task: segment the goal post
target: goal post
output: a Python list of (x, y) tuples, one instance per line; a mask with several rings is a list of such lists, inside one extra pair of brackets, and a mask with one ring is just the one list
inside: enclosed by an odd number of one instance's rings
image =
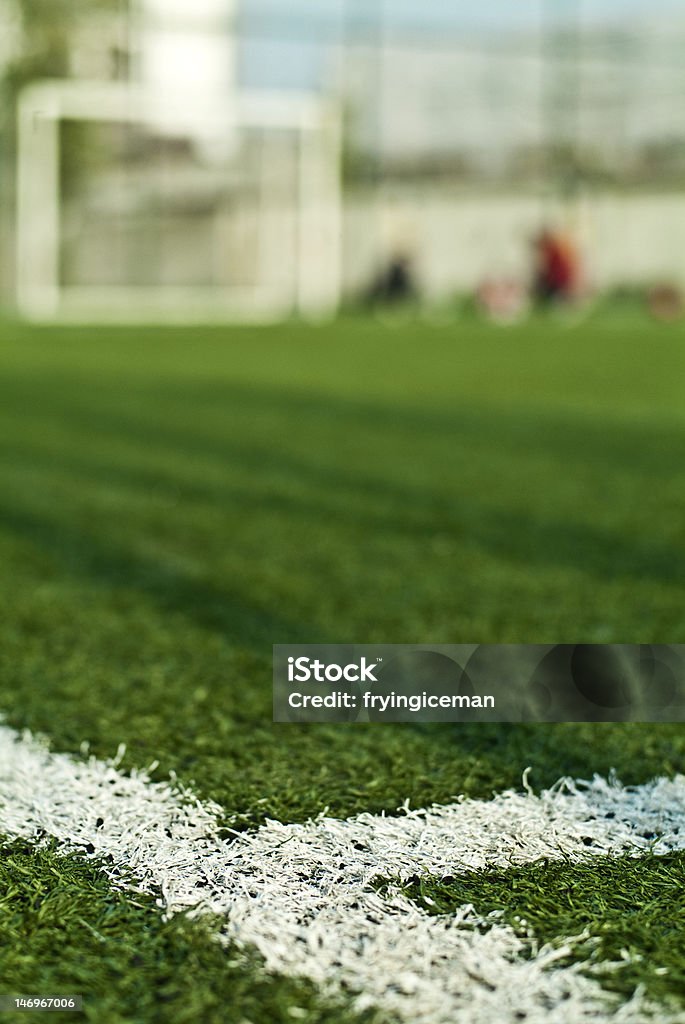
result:
[[(176, 167), (154, 174), (153, 159), (129, 171), (129, 194), (140, 176), (152, 210), (160, 206), (153, 193), (157, 184), (173, 214), (173, 241), (161, 239), (159, 248), (190, 246), (187, 262), (208, 260), (207, 279), (183, 280), (178, 269), (172, 275), (154, 274), (148, 262), (142, 275), (123, 263), (116, 273), (108, 265), (108, 229), (114, 252), (114, 233), (132, 229), (131, 197), (118, 203), (106, 174), (90, 183), (90, 209), (83, 200), (80, 217), (92, 242), (97, 233), (102, 274), (92, 274), (87, 251), (79, 258), (88, 280), (64, 273), (65, 230), (61, 148), (61, 126), (72, 121), (149, 134), (148, 148), (160, 140), (158, 124), (169, 111), (158, 93), (122, 82), (54, 81), (32, 83), (21, 92), (18, 105), (17, 212), (16, 224), (17, 300), (20, 313), (31, 320), (108, 322), (271, 321), (295, 313), (308, 317), (324, 317), (336, 311), (341, 291), (341, 241), (340, 118), (336, 105), (309, 93), (246, 92), (233, 97), (224, 115), (198, 116), (196, 127), (205, 141), (214, 139), (223, 154), (211, 169), (213, 199), (204, 198), (202, 214), (175, 214), (173, 188), (188, 190), (193, 166)], [(98, 214), (97, 189), (104, 195), (109, 187), (108, 215)], [(246, 159), (247, 140), (252, 140), (252, 161)], [(231, 273), (226, 272), (227, 248), (231, 248)], [(289, 159), (278, 157), (286, 139)]]

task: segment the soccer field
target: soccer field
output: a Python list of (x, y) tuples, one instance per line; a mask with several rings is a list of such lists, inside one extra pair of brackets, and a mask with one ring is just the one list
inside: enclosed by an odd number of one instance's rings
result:
[[(2, 993), (83, 994), (85, 1019), (99, 1022), (438, 1021), (600, 1021), (685, 1020), (685, 782), (685, 727), (669, 725), (272, 725), (271, 646), (277, 643), (680, 643), (685, 637), (685, 328), (613, 312), (572, 327), (547, 317), (504, 330), (465, 319), (447, 326), (408, 321), (393, 327), (354, 317), (323, 327), (117, 329), (0, 327), (0, 687), (6, 726), (0, 744), (0, 908)], [(549, 789), (561, 778), (609, 777), (612, 770), (629, 789)], [(52, 753), (9, 730), (47, 737)], [(396, 812), (437, 806), (433, 819)], [(205, 884), (213, 895), (205, 908), (198, 894)]]

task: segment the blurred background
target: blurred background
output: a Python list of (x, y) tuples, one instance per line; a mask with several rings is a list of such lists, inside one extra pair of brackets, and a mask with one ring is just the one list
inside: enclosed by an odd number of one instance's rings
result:
[(494, 0), (485, 5), (435, 0), (78, 0), (0, 0), (0, 74), (2, 85), (1, 301), (31, 317), (274, 319), (294, 312), (326, 315), (343, 304), (413, 302), (451, 310), (467, 296), (495, 319), (515, 319), (533, 300), (582, 302), (601, 295), (645, 295), (658, 316), (679, 314), (685, 264), (685, 8), (668, 0)]
[[(12, 726), (51, 733), (63, 748), (110, 755), (123, 738), (131, 766), (158, 760), (249, 821), (394, 808), (409, 795), (414, 806), (516, 785), (526, 764), (546, 764), (544, 780), (617, 766), (626, 780), (685, 766), (681, 731), (573, 732), (475, 725), (455, 732), (387, 725), (379, 732), (271, 724), (271, 648), (273, 643), (681, 643), (685, 634), (685, 438), (683, 390), (685, 375), (685, 8), (659, 0), (130, 0), (0, 0), (1, 165), (0, 332), (0, 690)], [(237, 321), (275, 322), (270, 327), (233, 326)]]

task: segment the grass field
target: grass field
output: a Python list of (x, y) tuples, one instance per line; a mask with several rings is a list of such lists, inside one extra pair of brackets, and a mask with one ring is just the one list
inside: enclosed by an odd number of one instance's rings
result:
[[(682, 725), (434, 726), (274, 726), (271, 720), (271, 644), (292, 642), (682, 642), (685, 637), (685, 330), (614, 313), (571, 329), (545, 318), (505, 331), (466, 320), (447, 327), (408, 322), (393, 329), (359, 318), (320, 328), (302, 325), (245, 329), (34, 329), (8, 322), (0, 328), (0, 683), (7, 724), (47, 735), (56, 750), (110, 757), (125, 742), (124, 769), (158, 763), (152, 778), (165, 779), (172, 770), (201, 797), (220, 803), (226, 826), (253, 829), (268, 818), (301, 822), (327, 808), (336, 817), (447, 802), (460, 795), (486, 798), (519, 782), (528, 764), (536, 790), (567, 774), (583, 778), (615, 769), (626, 784), (685, 770), (685, 729)], [(255, 962), (228, 956), (210, 939), (206, 924), (162, 920), (150, 900), (114, 896), (93, 863), (9, 838), (3, 850), (0, 972), (3, 992), (84, 991), (89, 1021), (347, 1021), (350, 1009), (327, 1004), (309, 983), (261, 974)], [(673, 854), (640, 884), (632, 864), (625, 867), (626, 900), (607, 915), (597, 903), (575, 918), (619, 934), (632, 905), (656, 906), (666, 933), (652, 947), (668, 951), (669, 982), (650, 987), (658, 998), (683, 996), (683, 959), (672, 952), (684, 912), (667, 887), (682, 881), (682, 859)], [(475, 906), (499, 907), (502, 882), (489, 877), (478, 894), (472, 877), (462, 882)], [(567, 927), (560, 910), (528, 912), (545, 938)], [(445, 891), (435, 881), (442, 911), (462, 903), (463, 890)], [(650, 949), (631, 968), (631, 983), (646, 981)], [(532, 867), (520, 883), (525, 891), (543, 885)]]

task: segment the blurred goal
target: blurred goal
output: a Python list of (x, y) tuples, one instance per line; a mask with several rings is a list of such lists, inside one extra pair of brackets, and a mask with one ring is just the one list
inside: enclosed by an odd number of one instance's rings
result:
[(236, 96), (222, 116), (198, 117), (192, 135), (163, 128), (168, 106), (156, 91), (117, 82), (46, 81), (29, 85), (20, 96), (18, 114), (17, 225), (17, 297), (20, 313), (33, 320), (109, 322), (271, 321), (293, 313), (317, 317), (334, 313), (340, 297), (341, 204), (339, 118), (334, 106), (310, 94), (255, 92)]

